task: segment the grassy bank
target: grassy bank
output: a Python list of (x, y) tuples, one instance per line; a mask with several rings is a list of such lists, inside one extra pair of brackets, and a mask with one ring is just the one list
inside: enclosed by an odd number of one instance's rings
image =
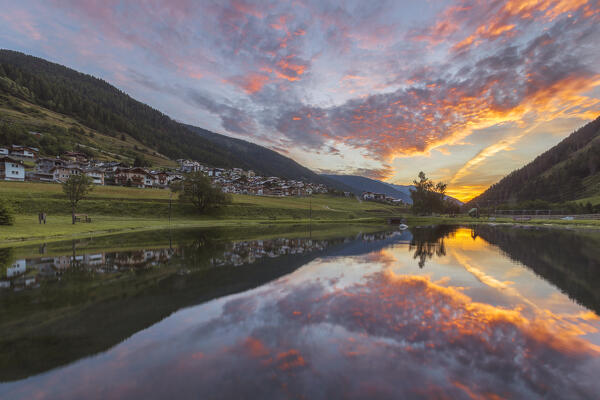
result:
[[(0, 247), (10, 246), (20, 242), (44, 241), (85, 236), (170, 228), (271, 224), (308, 223), (309, 219), (315, 224), (328, 222), (382, 222), (385, 217), (398, 214), (399, 208), (371, 202), (360, 202), (354, 199), (321, 195), (310, 198), (288, 197), (283, 198), (235, 195), (231, 204), (200, 214), (190, 204), (181, 204), (168, 190), (131, 188), (111, 186), (97, 186), (86, 200), (81, 201), (77, 211), (90, 215), (92, 223), (71, 224), (68, 203), (63, 195), (61, 185), (55, 184), (23, 182), (0, 182), (0, 197), (9, 201), (16, 210), (16, 222), (14, 226), (0, 227)], [(48, 214), (47, 225), (39, 225), (36, 214), (43, 210)], [(170, 203), (172, 219), (169, 223)]]

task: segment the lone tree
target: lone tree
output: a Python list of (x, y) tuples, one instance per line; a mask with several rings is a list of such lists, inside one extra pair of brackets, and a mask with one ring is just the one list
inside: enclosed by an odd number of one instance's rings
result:
[(419, 180), (414, 180), (413, 182), (415, 189), (410, 191), (411, 198), (413, 201), (412, 209), (414, 214), (429, 214), (435, 212), (444, 212), (446, 209), (446, 196), (447, 184), (440, 182), (436, 183), (426, 177), (425, 173), (421, 171), (418, 176)]
[(231, 202), (231, 196), (222, 192), (219, 187), (214, 187), (208, 177), (204, 174), (200, 172), (196, 172), (185, 175), (182, 181), (172, 187), (173, 191), (178, 193), (180, 202), (190, 202), (197, 208), (200, 213), (211, 207), (227, 204)]
[(77, 203), (93, 190), (92, 179), (86, 175), (82, 174), (78, 174), (76, 175), (71, 175), (63, 184), (63, 191), (65, 194), (71, 205), (72, 215), (72, 223), (75, 224), (75, 214)]

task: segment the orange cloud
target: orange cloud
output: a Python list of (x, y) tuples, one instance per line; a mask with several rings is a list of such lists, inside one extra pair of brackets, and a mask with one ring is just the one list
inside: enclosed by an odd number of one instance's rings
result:
[(229, 79), (228, 81), (243, 89), (246, 93), (251, 94), (255, 93), (261, 90), (265, 84), (269, 83), (269, 77), (263, 74), (255, 73), (250, 73), (243, 76), (237, 76)]
[(514, 24), (509, 25), (491, 26), (486, 24), (480, 26), (473, 35), (469, 36), (462, 41), (454, 45), (452, 49), (454, 51), (461, 51), (467, 48), (472, 44), (478, 44), (481, 40), (485, 39), (489, 39), (493, 40), (499, 37), (503, 34), (511, 31), (515, 28)]
[(264, 18), (264, 13), (259, 10), (257, 5), (248, 3), (244, 1), (240, 0), (236, 0), (232, 2), (233, 8), (237, 11), (243, 14), (250, 15), (260, 19)]

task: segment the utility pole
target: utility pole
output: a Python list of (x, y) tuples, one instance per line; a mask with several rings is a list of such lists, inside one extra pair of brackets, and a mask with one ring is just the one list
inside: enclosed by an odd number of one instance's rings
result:
[(170, 229), (171, 221), (172, 204), (172, 191), (170, 192), (169, 205), (169, 227)]
[(312, 238), (312, 194), (309, 194), (309, 238)]

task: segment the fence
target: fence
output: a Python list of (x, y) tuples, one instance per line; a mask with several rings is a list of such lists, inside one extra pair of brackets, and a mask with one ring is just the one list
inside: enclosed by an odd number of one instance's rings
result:
[[(558, 214), (554, 210), (555, 214), (546, 214), (531, 212), (537, 210), (499, 210), (490, 216), (497, 217), (505, 217), (509, 216), (522, 218), (539, 219), (559, 219), (567, 217), (571, 218), (575, 220), (600, 220), (600, 214), (570, 214), (566, 213), (562, 214)], [(499, 211), (518, 211), (518, 213), (502, 213)]]

